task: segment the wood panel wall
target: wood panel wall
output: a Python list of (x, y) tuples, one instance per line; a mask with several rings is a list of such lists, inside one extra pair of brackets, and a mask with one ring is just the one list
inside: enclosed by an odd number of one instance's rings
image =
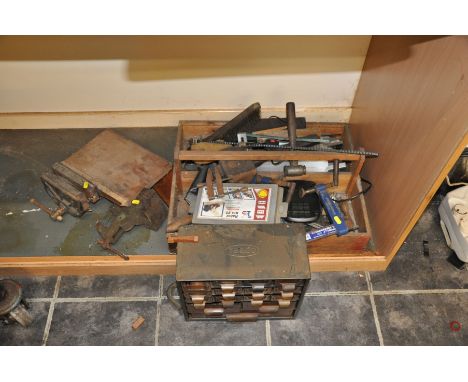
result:
[(354, 142), (370, 150), (380, 152), (380, 158), (367, 160), (362, 175), (373, 182), (374, 187), (366, 197), (377, 250), (386, 256), (389, 263), (450, 169), (468, 142), (466, 138), (468, 127), (468, 37), (433, 37), (377, 36), (372, 38), (353, 106), (351, 118), (351, 132)]

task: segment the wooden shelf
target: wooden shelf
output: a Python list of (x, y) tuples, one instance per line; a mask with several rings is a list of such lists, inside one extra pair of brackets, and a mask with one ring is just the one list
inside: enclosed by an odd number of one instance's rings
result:
[[(319, 250), (309, 247), (309, 258), (312, 271), (360, 271), (385, 270), (442, 182), (468, 143), (468, 109), (465, 104), (468, 97), (468, 40), (467, 36), (429, 37), (407, 36), (377, 36), (372, 38), (353, 105), (350, 134), (355, 145), (381, 153), (379, 158), (355, 164), (348, 174), (342, 174), (340, 188), (349, 194), (360, 188), (359, 182), (352, 182), (361, 171), (364, 177), (372, 181), (373, 187), (364, 199), (358, 198), (352, 202), (352, 209), (359, 226), (365, 227), (365, 234), (372, 238), (371, 245), (365, 244), (365, 238), (348, 235), (333, 243), (322, 241)], [(176, 255), (156, 255), (134, 256), (128, 262), (113, 256), (98, 256), (18, 257), (0, 258), (0, 275), (93, 274), (174, 274)], [(18, 124), (18, 115), (3, 116), (10, 126), (73, 127), (81, 126), (106, 127), (115, 126), (114, 119), (118, 117), (134, 126), (149, 126), (158, 114), (152, 111), (115, 112), (37, 114), (28, 117), (34, 124)], [(180, 172), (180, 160), (212, 158), (213, 153), (190, 152), (187, 145), (182, 144), (175, 159), (175, 170)], [(342, 123), (310, 123), (306, 133), (341, 133)], [(219, 122), (192, 122), (183, 133), (193, 136), (212, 130), (219, 126)], [(283, 159), (310, 159), (318, 157), (316, 153), (293, 153), (285, 152)], [(173, 186), (182, 189), (188, 182), (187, 173), (173, 179)], [(182, 208), (175, 197), (170, 204), (171, 216), (175, 216)], [(277, 154), (269, 152), (260, 158), (268, 159)], [(238, 153), (245, 158), (253, 158), (251, 153)], [(181, 113), (191, 116), (198, 115), (195, 111)], [(216, 158), (222, 159), (226, 154), (216, 153)], [(321, 181), (330, 175), (321, 175)], [(310, 174), (318, 179), (319, 174)], [(357, 159), (350, 155), (349, 160)]]

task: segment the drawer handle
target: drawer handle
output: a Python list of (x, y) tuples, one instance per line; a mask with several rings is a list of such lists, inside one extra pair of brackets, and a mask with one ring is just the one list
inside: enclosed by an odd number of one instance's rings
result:
[(190, 295), (191, 299), (194, 305), (194, 308), (197, 309), (203, 309), (205, 306), (205, 296), (203, 295)]
[(234, 306), (234, 300), (222, 300), (222, 304), (224, 308), (229, 308)]
[(290, 303), (290, 300), (286, 300), (278, 299), (278, 304), (280, 308), (284, 308), (289, 307)]
[(265, 290), (265, 285), (262, 283), (253, 283), (252, 286), (252, 290), (256, 292), (263, 292), (264, 288)]
[(260, 307), (259, 310), (260, 313), (274, 313), (278, 311), (279, 310), (279, 306), (277, 305), (264, 305)]
[(205, 296), (203, 295), (191, 295), (191, 299), (194, 304), (200, 304), (204, 302)]
[(258, 313), (252, 313), (248, 312), (250, 313), (239, 313), (227, 314), (226, 317), (227, 320), (233, 322), (247, 322), (256, 321), (258, 316)]
[(210, 307), (204, 309), (204, 314), (208, 316), (221, 315), (225, 314), (224, 313), (224, 308), (220, 307)]
[(222, 298), (226, 300), (233, 300), (235, 298), (235, 294), (234, 292), (232, 293), (222, 293)]
[(293, 292), (295, 289), (296, 284), (294, 283), (280, 283), (281, 285), (282, 291), (287, 292)]
[(194, 287), (205, 288), (205, 283), (203, 282), (189, 282), (191, 283), (187, 283), (186, 286), (190, 287)]
[(187, 291), (186, 292), (192, 295), (193, 293), (194, 295), (201, 294), (206, 294), (207, 290), (208, 289), (194, 288), (185, 288), (183, 289)]
[(258, 307), (263, 305), (263, 300), (251, 300), (251, 305), (255, 307)]
[(221, 288), (224, 293), (224, 291), (228, 292), (232, 292), (234, 289), (234, 283), (221, 283)]
[(281, 296), (283, 298), (281, 299), (290, 300), (292, 299), (294, 294), (292, 293), (294, 292), (281, 292)]
[(183, 289), (184, 289), (192, 293), (195, 291), (204, 291), (208, 290), (207, 286), (202, 284), (203, 285), (183, 285)]

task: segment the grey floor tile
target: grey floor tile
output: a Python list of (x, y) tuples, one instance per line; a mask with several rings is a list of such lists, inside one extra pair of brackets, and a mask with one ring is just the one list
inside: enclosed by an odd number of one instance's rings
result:
[[(376, 305), (383, 337), (385, 345), (468, 345), (468, 294), (431, 294), (429, 295), (395, 295), (375, 296)], [(459, 332), (453, 332), (450, 328), (451, 321), (457, 321), (463, 326)]]
[[(155, 341), (156, 313), (157, 302), (86, 302), (82, 303), (56, 303), (47, 345), (88, 345), (92, 346), (105, 345), (113, 346), (132, 345), (154, 345)], [(132, 330), (132, 322), (140, 315), (146, 320), (138, 330)]]
[(148, 276), (78, 276), (80, 277), (70, 276), (62, 277), (59, 294), (59, 297), (155, 297), (159, 296), (159, 275), (152, 275)]
[(247, 345), (266, 345), (265, 322), (261, 321), (244, 323), (233, 323), (222, 321), (194, 321), (186, 322), (181, 312), (176, 310), (167, 300), (162, 303), (161, 307), (159, 341), (159, 345), (222, 345), (226, 346)]
[(1, 277), (0, 275), (0, 279), (7, 278), (14, 280), (20, 283), (22, 287), (22, 292), (25, 299), (32, 298), (49, 298), (53, 297), (55, 286), (57, 280), (57, 276), (49, 277)]
[(33, 323), (28, 327), (24, 328), (16, 323), (9, 325), (0, 324), (0, 345), (19, 346), (33, 346), (42, 345), (42, 341), (45, 327), (49, 310), (50, 303), (46, 302), (33, 302), (28, 304), (29, 306), (29, 311), (33, 317)]
[[(175, 276), (176, 275), (164, 275), (163, 278), (163, 288), (162, 293), (163, 291), (163, 296), (166, 296), (167, 294), (167, 289), (172, 283), (176, 281)], [(177, 295), (177, 289), (174, 290), (175, 295)]]
[(439, 222), (440, 220), (438, 211), (439, 203), (435, 202), (430, 202), (426, 209), (421, 216), (406, 239), (406, 241), (411, 242), (422, 242), (423, 240), (434, 241), (441, 241), (446, 242)]
[(352, 291), (366, 291), (368, 288), (364, 272), (316, 272), (311, 274), (311, 279), (308, 286), (307, 292), (319, 292)]
[(377, 334), (370, 301), (368, 296), (321, 296), (317, 297), (305, 297), (297, 317), (293, 320), (274, 320), (270, 321), (272, 345), (379, 345)]
[(372, 284), (375, 291), (396, 290), (444, 289), (453, 289), (468, 288), (468, 271), (462, 271), (457, 269), (446, 260), (452, 251), (442, 242), (429, 242), (430, 255), (427, 257), (423, 255), (423, 248), (422, 243), (412, 242), (407, 242), (402, 247), (390, 264), (386, 271), (380, 272), (372, 272), (371, 275)]

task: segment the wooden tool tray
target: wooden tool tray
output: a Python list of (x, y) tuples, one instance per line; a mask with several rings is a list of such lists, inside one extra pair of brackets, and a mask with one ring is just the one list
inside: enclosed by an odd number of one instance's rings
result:
[[(300, 151), (268, 151), (264, 150), (234, 151), (198, 151), (190, 150), (190, 138), (206, 136), (221, 126), (225, 122), (201, 121), (180, 121), (174, 156), (173, 178), (168, 220), (168, 225), (188, 214), (188, 206), (184, 198), (196, 175), (195, 171), (181, 171), (183, 161), (227, 160), (326, 160), (331, 162), (336, 159), (348, 164), (346, 169), (340, 169), (339, 184), (333, 191), (350, 196), (362, 190), (359, 174), (364, 162), (365, 158), (359, 155), (343, 153)], [(340, 204), (349, 227), (359, 226), (359, 229), (341, 237), (333, 236), (307, 243), (307, 250), (310, 258), (350, 257), (359, 256), (372, 256), (372, 235), (368, 219), (364, 195), (349, 202), (344, 202)], [(351, 141), (347, 125), (343, 123), (308, 123), (306, 129), (296, 131), (299, 137), (312, 134), (337, 137), (343, 139), (345, 148), (354, 148)], [(332, 182), (332, 173), (309, 173), (302, 176), (285, 178), (285, 180), (307, 180), (326, 184)], [(273, 177), (282, 175), (278, 173), (257, 172), (261, 175)], [(262, 134), (272, 134), (272, 131), (263, 131)], [(283, 130), (279, 133), (287, 135), (287, 131)], [(278, 128), (274, 133), (278, 136)]]

